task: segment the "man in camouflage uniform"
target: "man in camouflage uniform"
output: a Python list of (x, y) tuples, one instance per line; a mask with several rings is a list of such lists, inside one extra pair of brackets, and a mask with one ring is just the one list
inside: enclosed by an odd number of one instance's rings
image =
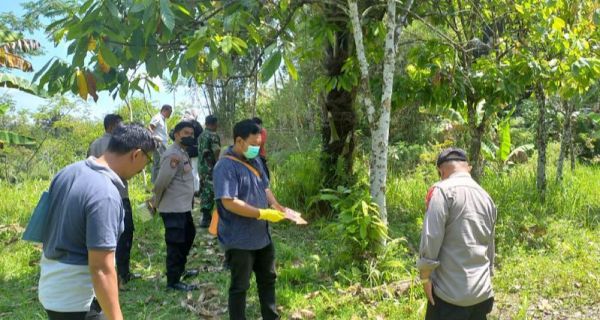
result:
[(213, 169), (219, 157), (221, 145), (219, 136), (216, 132), (217, 128), (217, 117), (210, 115), (205, 118), (205, 129), (200, 136), (198, 144), (199, 151), (198, 164), (198, 170), (200, 178), (200, 192), (202, 219), (199, 226), (201, 228), (207, 228), (210, 224), (212, 216), (212, 212), (214, 205), (214, 194), (212, 177), (213, 173)]

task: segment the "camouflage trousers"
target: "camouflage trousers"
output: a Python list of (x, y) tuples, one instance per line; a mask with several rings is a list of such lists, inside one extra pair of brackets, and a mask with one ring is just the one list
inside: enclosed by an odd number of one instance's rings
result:
[(200, 203), (201, 201), (200, 207), (202, 212), (212, 212), (214, 205), (214, 188), (212, 179), (210, 179), (208, 175), (200, 175)]

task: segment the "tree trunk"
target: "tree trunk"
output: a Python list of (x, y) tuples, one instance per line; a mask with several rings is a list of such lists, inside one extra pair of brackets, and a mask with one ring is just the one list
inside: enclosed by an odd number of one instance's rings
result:
[(467, 98), (467, 102), (468, 116), (468, 120), (470, 136), (471, 140), (469, 148), (469, 159), (472, 167), (471, 174), (474, 180), (479, 182), (483, 169), (483, 165), (481, 157), (481, 149), (483, 137), (485, 130), (485, 119), (482, 119), (479, 123), (477, 117), (477, 111), (476, 102), (472, 99)]
[(381, 111), (376, 118), (377, 123), (372, 128), (372, 134), (370, 171), (370, 192), (374, 202), (378, 204), (381, 218), (384, 224), (388, 224), (387, 217), (386, 194), (389, 133), (392, 94), (393, 88), (396, 54), (395, 36), (396, 28), (396, 4), (395, 0), (388, 0), (387, 4), (386, 25), (387, 32), (385, 43), (385, 52), (383, 68), (383, 83), (381, 103)]
[(537, 134), (536, 141), (538, 153), (537, 167), (536, 186), (542, 200), (543, 201), (545, 200), (546, 184), (546, 165), (547, 159), (546, 157), (547, 141), (546, 104), (546, 99), (544, 89), (542, 84), (538, 83), (536, 87), (536, 98), (538, 102), (538, 109)]
[(567, 155), (567, 150), (570, 143), (571, 137), (571, 119), (572, 109), (571, 104), (565, 101), (563, 103), (565, 114), (563, 129), (563, 132), (561, 138), (561, 143), (557, 167), (556, 181), (559, 185), (562, 181), (563, 175), (564, 160)]
[[(356, 114), (354, 108), (354, 96), (353, 92), (338, 89), (334, 89), (326, 94), (323, 105), (322, 139), (323, 150), (321, 160), (322, 172), (324, 176), (324, 186), (329, 188), (352, 183), (353, 159), (355, 140)], [(324, 63), (327, 76), (333, 77), (342, 75), (342, 66), (351, 53), (351, 42), (347, 31), (346, 15), (335, 6), (327, 5), (325, 9), (325, 18), (332, 23), (336, 24), (335, 43), (327, 45)]]

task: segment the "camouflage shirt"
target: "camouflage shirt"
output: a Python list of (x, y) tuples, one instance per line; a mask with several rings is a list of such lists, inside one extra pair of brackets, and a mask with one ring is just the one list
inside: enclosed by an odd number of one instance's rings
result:
[(198, 147), (199, 152), (198, 161), (198, 170), (200, 175), (207, 175), (211, 178), (213, 169), (218, 159), (221, 146), (220, 138), (216, 132), (207, 129), (202, 132), (199, 138)]

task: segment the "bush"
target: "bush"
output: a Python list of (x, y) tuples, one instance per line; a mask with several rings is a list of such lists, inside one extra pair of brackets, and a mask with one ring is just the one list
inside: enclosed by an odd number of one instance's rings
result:
[[(294, 153), (289, 156), (287, 160), (280, 165), (270, 167), (273, 169), (271, 175), (271, 187), (279, 202), (288, 207), (299, 209), (308, 207), (308, 202), (313, 196), (319, 192), (321, 185), (320, 163), (317, 152), (304, 152), (302, 153)], [(310, 212), (305, 213), (310, 217)]]

